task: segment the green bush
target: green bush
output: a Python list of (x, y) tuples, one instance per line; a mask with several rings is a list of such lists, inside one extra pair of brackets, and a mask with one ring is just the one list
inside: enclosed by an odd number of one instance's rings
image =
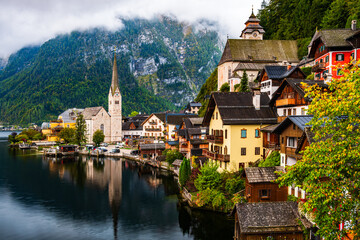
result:
[(180, 166), (179, 175), (179, 180), (180, 184), (182, 187), (185, 186), (185, 185), (189, 178), (191, 174), (191, 168), (189, 159), (184, 158)]
[(226, 82), (223, 84), (222, 85), (220, 88), (220, 92), (229, 92), (230, 91), (230, 87), (228, 83)]
[(227, 179), (225, 185), (225, 189), (228, 194), (234, 194), (245, 188), (245, 183), (243, 179), (241, 176), (237, 176), (239, 177), (231, 178)]
[(165, 150), (164, 152), (163, 150), (163, 155), (167, 156), (166, 157), (165, 159), (170, 165), (177, 159), (183, 159), (183, 155), (177, 150)]
[(277, 151), (273, 151), (266, 159), (259, 163), (259, 167), (267, 167), (280, 166), (280, 153)]
[(214, 163), (210, 162), (208, 162), (200, 169), (200, 173), (195, 181), (195, 186), (199, 191), (204, 190), (208, 188), (213, 189), (217, 189), (219, 186), (221, 182), (221, 176), (219, 172), (217, 171), (218, 167), (218, 165)]

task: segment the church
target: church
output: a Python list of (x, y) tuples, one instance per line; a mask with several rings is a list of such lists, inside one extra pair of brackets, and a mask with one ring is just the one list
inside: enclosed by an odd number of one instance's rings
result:
[(112, 80), (108, 96), (108, 113), (102, 106), (96, 107), (85, 108), (82, 112), (84, 118), (86, 123), (86, 134), (87, 142), (91, 143), (96, 130), (102, 130), (105, 136), (104, 142), (117, 142), (121, 141), (122, 125), (122, 99), (119, 86), (118, 74), (117, 69), (116, 55), (114, 52), (114, 58), (112, 76)]

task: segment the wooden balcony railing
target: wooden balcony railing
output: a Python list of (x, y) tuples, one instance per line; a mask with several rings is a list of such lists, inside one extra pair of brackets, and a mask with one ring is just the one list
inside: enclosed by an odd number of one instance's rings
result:
[(326, 66), (324, 62), (320, 63), (318, 63), (313, 66), (312, 68), (312, 72), (320, 72), (324, 70), (325, 70)]
[(159, 128), (148, 128), (144, 130), (148, 131), (161, 131), (161, 129)]
[(280, 99), (276, 100), (276, 105), (277, 107), (282, 106), (291, 105), (295, 105), (295, 98), (287, 98), (285, 99)]
[(203, 149), (203, 155), (208, 158), (212, 158), (211, 159), (225, 162), (229, 162), (230, 160), (230, 155), (226, 155), (213, 152), (212, 152), (207, 149)]
[(217, 136), (211, 135), (207, 135), (206, 138), (208, 141), (209, 142), (213, 143), (222, 144), (223, 142), (223, 136)]
[(264, 144), (264, 147), (267, 148), (275, 150), (279, 150), (280, 148), (280, 144), (275, 142), (268, 142)]

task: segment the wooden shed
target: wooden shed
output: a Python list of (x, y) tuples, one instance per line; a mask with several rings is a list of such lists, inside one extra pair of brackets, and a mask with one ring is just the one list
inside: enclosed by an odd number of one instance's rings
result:
[(282, 240), (286, 239), (297, 240), (301, 240), (305, 239), (303, 229), (307, 229), (311, 228), (311, 223), (305, 218), (301, 217), (298, 211), (298, 206), (296, 202), (265, 202), (261, 203), (238, 203), (234, 208), (232, 214), (235, 214), (235, 228), (234, 239), (241, 240), (256, 240), (265, 239)]
[(284, 167), (279, 166), (275, 167), (255, 167), (245, 168), (245, 175), (246, 179), (245, 188), (246, 197), (248, 202), (267, 202), (282, 201), (286, 201), (288, 195), (286, 186), (280, 187), (277, 183), (273, 182), (278, 178), (277, 171), (285, 171)]

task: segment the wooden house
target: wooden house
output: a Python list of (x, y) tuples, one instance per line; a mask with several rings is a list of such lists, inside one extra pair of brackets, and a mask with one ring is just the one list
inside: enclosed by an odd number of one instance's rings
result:
[(350, 29), (328, 29), (316, 31), (309, 45), (309, 50), (308, 57), (314, 59), (314, 66), (311, 68), (315, 75), (315, 80), (329, 80), (332, 78), (340, 78), (342, 75), (340, 68), (337, 68), (338, 65), (343, 65), (352, 61), (353, 60), (360, 60), (360, 30), (356, 26), (356, 22), (354, 19)]
[(309, 229), (312, 227), (310, 222), (299, 214), (297, 202), (262, 202), (260, 203), (240, 203), (236, 204), (231, 215), (235, 215), (235, 224), (234, 239), (239, 240), (258, 240), (265, 239), (282, 240), (286, 239), (299, 240), (307, 239), (304, 235), (304, 229)]
[(274, 92), (279, 88), (280, 84), (285, 78), (304, 79), (306, 78), (306, 76), (301, 70), (299, 67), (294, 67), (290, 65), (286, 66), (266, 65), (262, 71), (261, 71), (259, 79), (261, 84), (260, 91), (268, 94), (271, 99), (272, 97)]
[(246, 198), (248, 202), (265, 202), (286, 201), (288, 194), (287, 195), (288, 188), (284, 186), (280, 188), (278, 184), (273, 182), (278, 178), (276, 171), (280, 171), (284, 172), (286, 168), (279, 166), (277, 167), (257, 167), (245, 168), (245, 178), (246, 176), (245, 190)]
[(206, 140), (206, 136), (208, 133), (208, 127), (202, 127), (203, 118), (191, 118), (184, 118), (179, 130), (178, 129), (179, 145), (179, 150), (186, 158), (190, 159), (192, 156), (203, 157), (203, 149), (208, 149), (208, 143)]
[(165, 144), (163, 143), (151, 143), (149, 144), (139, 144), (139, 146), (138, 148), (140, 153), (139, 155), (141, 159), (155, 159), (158, 157), (156, 156), (161, 156), (163, 151), (165, 150)]
[(274, 93), (269, 103), (271, 107), (276, 107), (278, 116), (278, 122), (282, 122), (287, 116), (296, 115), (306, 115), (306, 110), (311, 101), (311, 98), (305, 98), (305, 93), (303, 83), (310, 85), (316, 84), (320, 87), (327, 88), (327, 84), (324, 83), (324, 81), (317, 81), (301, 79), (288, 79), (284, 79), (277, 90)]
[(213, 161), (217, 162), (222, 170), (237, 171), (241, 168), (248, 167), (250, 162), (254, 162), (261, 158), (262, 148), (262, 136), (259, 128), (276, 123), (277, 119), (276, 113), (268, 104), (269, 99), (268, 95), (264, 93), (260, 94), (232, 92), (229, 93), (215, 92), (211, 96), (204, 118), (203, 125), (209, 127), (209, 134), (207, 137), (209, 144), (209, 149), (204, 151), (204, 155)]

